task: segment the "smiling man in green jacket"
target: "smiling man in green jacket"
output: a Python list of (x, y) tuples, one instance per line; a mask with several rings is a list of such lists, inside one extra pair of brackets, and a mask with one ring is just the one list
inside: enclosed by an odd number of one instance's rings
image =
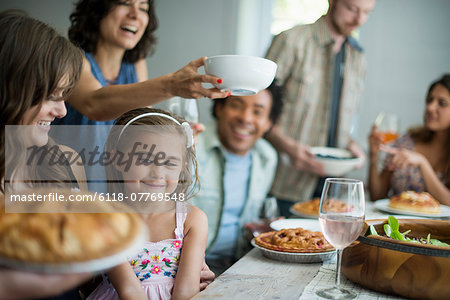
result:
[(214, 99), (213, 114), (216, 120), (207, 126), (206, 131), (199, 136), (197, 146), (197, 157), (199, 165), (200, 192), (194, 199), (194, 204), (199, 207), (207, 214), (209, 231), (207, 252), (206, 257), (207, 263), (217, 276), (230, 266), (249, 249), (244, 234), (244, 224), (258, 219), (261, 207), (271, 187), (277, 164), (277, 153), (270, 144), (262, 138), (276, 122), (281, 111), (281, 91), (275, 82), (269, 87), (255, 95), (247, 96), (230, 96), (224, 99)]

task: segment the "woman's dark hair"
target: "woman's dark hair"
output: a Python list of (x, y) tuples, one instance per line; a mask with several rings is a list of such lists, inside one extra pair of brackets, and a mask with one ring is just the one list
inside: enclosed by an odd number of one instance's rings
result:
[[(429, 129), (425, 126), (420, 126), (422, 127), (413, 128), (408, 131), (409, 134), (413, 140), (417, 142), (428, 143), (433, 139), (435, 132)], [(450, 94), (450, 74), (444, 74), (441, 78), (433, 82), (430, 86), (427, 93), (426, 100), (428, 100), (433, 89), (438, 85), (445, 87)], [(445, 162), (444, 174), (446, 177), (448, 183), (450, 184), (450, 129), (448, 129), (447, 142), (446, 140), (445, 148), (447, 153), (447, 157), (445, 158)]]
[[(68, 34), (70, 40), (76, 45), (82, 48), (84, 51), (95, 54), (100, 33), (99, 28), (101, 20), (108, 14), (113, 7), (117, 5), (122, 0), (80, 0), (75, 5), (75, 10), (70, 16), (71, 25)], [(149, 18), (148, 24), (142, 37), (136, 46), (132, 49), (125, 52), (124, 61), (134, 63), (153, 53), (156, 42), (156, 38), (154, 34), (158, 26), (158, 22), (155, 13), (154, 4), (154, 0), (148, 0), (149, 8), (148, 14)]]
[[(6, 145), (6, 138), (12, 144), (17, 143), (17, 138), (6, 133), (5, 125), (21, 125), (26, 112), (33, 110), (35, 115), (39, 112), (42, 104), (59, 86), (64, 79), (64, 85), (63, 97), (67, 97), (76, 85), (80, 77), (82, 64), (82, 52), (66, 39), (60, 35), (52, 28), (40, 21), (28, 17), (25, 13), (16, 11), (0, 12), (0, 117), (1, 121), (0, 168), (0, 181), (4, 179), (6, 168), (13, 167), (23, 162), (23, 157), (17, 157), (26, 153), (24, 149), (13, 148), (5, 159)], [(0, 190), (4, 191), (5, 186), (1, 185)]]

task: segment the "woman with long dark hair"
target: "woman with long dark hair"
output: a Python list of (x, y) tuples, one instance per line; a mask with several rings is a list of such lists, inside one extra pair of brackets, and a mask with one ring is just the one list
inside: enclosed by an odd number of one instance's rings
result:
[[(216, 83), (222, 80), (214, 76), (198, 74), (197, 69), (204, 64), (205, 57), (195, 60), (179, 70), (147, 81), (147, 67), (145, 59), (154, 49), (156, 43), (155, 32), (158, 25), (153, 0), (79, 0), (75, 5), (75, 9), (70, 18), (69, 39), (84, 50), (83, 68), (81, 78), (68, 100), (67, 107), (68, 112), (66, 117), (54, 123), (58, 125), (96, 125), (76, 127), (77, 132), (68, 136), (65, 127), (54, 133), (61, 138), (61, 142), (80, 152), (84, 149), (102, 149), (115, 118), (132, 109), (149, 106), (175, 96), (187, 98), (199, 98), (203, 97), (218, 98), (227, 96), (228, 92), (220, 92), (217, 88), (205, 89), (201, 82)], [(106, 192), (104, 169), (100, 166), (87, 166), (86, 171), (89, 189), (100, 192)]]
[(197, 69), (204, 64), (205, 57), (195, 60), (179, 70), (147, 81), (147, 69), (145, 59), (154, 49), (156, 43), (155, 32), (158, 23), (156, 18), (153, 0), (81, 0), (76, 3), (75, 11), (70, 15), (71, 23), (69, 31), (69, 39), (76, 45), (82, 48), (85, 52), (81, 79), (73, 94), (69, 99), (70, 107), (63, 124), (77, 125), (82, 124), (101, 124), (94, 121), (109, 121), (111, 125), (114, 119), (123, 113), (132, 109), (152, 105), (175, 96), (187, 98), (199, 98), (203, 97), (218, 98), (226, 96), (228, 92), (221, 92), (217, 89), (206, 89), (202, 86), (202, 82), (214, 84), (222, 80), (214, 76), (198, 74)]
[(424, 115), (424, 125), (417, 128), (410, 129), (407, 134), (395, 141), (392, 147), (383, 149), (389, 153), (383, 169), (379, 174), (377, 167), (378, 153), (382, 144), (375, 125), (373, 126), (369, 138), (370, 152), (369, 184), (371, 200), (375, 200), (398, 194), (404, 191), (412, 190), (418, 192), (428, 192), (442, 204), (450, 205), (450, 74), (447, 74), (430, 85), (426, 98), (426, 105)]
[[(70, 167), (61, 168), (61, 165), (52, 167), (46, 164), (50, 155), (44, 156), (39, 165), (33, 162), (33, 157), (29, 157), (29, 148), (36, 149), (43, 147), (50, 150), (45, 153), (62, 156), (64, 151), (73, 151), (68, 148), (58, 146), (48, 135), (50, 125), (55, 119), (64, 117), (66, 113), (64, 101), (70, 94), (78, 82), (81, 73), (82, 53), (66, 39), (44, 23), (26, 16), (22, 13), (14, 12), (2, 12), (0, 16), (0, 80), (0, 117), (2, 126), (0, 135), (2, 140), (0, 147), (1, 162), (0, 167), (1, 192), (5, 192), (5, 187), (11, 190), (16, 190), (41, 185), (37, 181), (33, 184), (31, 179), (38, 179), (44, 177), (49, 181), (65, 183), (72, 181), (78, 187), (85, 184), (83, 168), (75, 164)], [(27, 125), (23, 126), (5, 126), (7, 125)]]
[[(34, 163), (28, 165), (24, 163), (28, 158), (27, 146), (46, 147), (55, 146), (53, 154), (63, 156), (63, 151), (71, 151), (67, 147), (61, 148), (52, 141), (48, 135), (50, 124), (54, 119), (63, 117), (66, 112), (64, 100), (71, 92), (79, 79), (81, 71), (82, 55), (81, 51), (50, 27), (19, 12), (0, 12), (0, 118), (1, 122), (0, 165), (0, 210), (4, 209), (4, 192), (16, 191), (43, 185), (44, 183), (25, 182), (23, 178), (37, 179), (45, 173), (47, 179), (53, 182), (57, 186), (63, 186), (68, 182), (83, 188), (83, 169), (76, 165), (73, 169), (57, 167), (44, 169)], [(60, 275), (36, 273), (4, 268), (0, 267), (0, 299), (27, 299), (57, 295), (81, 283), (89, 278), (90, 274), (74, 274)], [(64, 295), (64, 299), (71, 299), (70, 295), (77, 294), (77, 289)], [(27, 136), (19, 136), (19, 132), (25, 132)]]

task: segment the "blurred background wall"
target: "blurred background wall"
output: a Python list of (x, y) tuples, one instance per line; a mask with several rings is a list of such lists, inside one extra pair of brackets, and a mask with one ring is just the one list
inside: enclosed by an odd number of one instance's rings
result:
[[(394, 112), (400, 115), (402, 132), (410, 126), (421, 124), (424, 108), (425, 94), (431, 81), (450, 71), (450, 36), (447, 31), (450, 26), (450, 0), (378, 0), (375, 8), (368, 21), (359, 32), (359, 39), (365, 51), (369, 67), (358, 129), (359, 141), (366, 150), (367, 136), (376, 115), (381, 111)], [(271, 40), (272, 9), (276, 0), (156, 0), (156, 9), (159, 22), (157, 51), (148, 60), (149, 78), (175, 71), (197, 57), (222, 54), (241, 54), (263, 56)], [(48, 23), (67, 36), (70, 13), (73, 7), (73, 0), (16, 0), (12, 1), (0, 0), (0, 10), (15, 8), (25, 10), (32, 16)], [(210, 118), (209, 99), (201, 99), (201, 120), (206, 123)], [(366, 168), (351, 173), (348, 177), (366, 178)], [(298, 11), (299, 16), (306, 12)]]

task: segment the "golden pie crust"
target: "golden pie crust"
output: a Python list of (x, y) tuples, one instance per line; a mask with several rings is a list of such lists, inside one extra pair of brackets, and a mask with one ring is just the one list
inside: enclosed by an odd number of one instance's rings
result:
[(293, 207), (294, 210), (303, 214), (318, 216), (319, 212), (319, 210), (320, 198), (315, 198), (311, 200), (304, 202), (299, 202), (294, 204)]
[(295, 253), (316, 253), (334, 250), (333, 246), (326, 240), (321, 232), (315, 232), (299, 228), (293, 229), (285, 229), (263, 233), (259, 235), (255, 238), (255, 243), (260, 246), (270, 250)]
[[(294, 204), (293, 207), (294, 210), (300, 213), (308, 215), (317, 216), (319, 215), (320, 198), (315, 198), (311, 200), (306, 202), (299, 202)], [(335, 200), (327, 200), (325, 207), (327, 211), (340, 212), (344, 212), (348, 210), (348, 205), (341, 201)]]
[[(67, 263), (88, 261), (117, 253), (127, 248), (133, 240), (135, 240), (141, 229), (141, 220), (137, 214), (121, 212), (108, 213), (5, 213), (4, 206), (0, 205), (0, 255), (5, 258), (27, 262), (46, 263)], [(4, 196), (0, 194), (0, 203), (4, 202)], [(73, 193), (66, 191), (66, 195)], [(95, 206), (95, 202), (89, 205)]]
[(401, 193), (390, 198), (388, 206), (392, 208), (407, 211), (425, 213), (440, 213), (441, 211), (440, 203), (427, 192), (423, 192), (419, 193), (414, 191), (406, 191)]

